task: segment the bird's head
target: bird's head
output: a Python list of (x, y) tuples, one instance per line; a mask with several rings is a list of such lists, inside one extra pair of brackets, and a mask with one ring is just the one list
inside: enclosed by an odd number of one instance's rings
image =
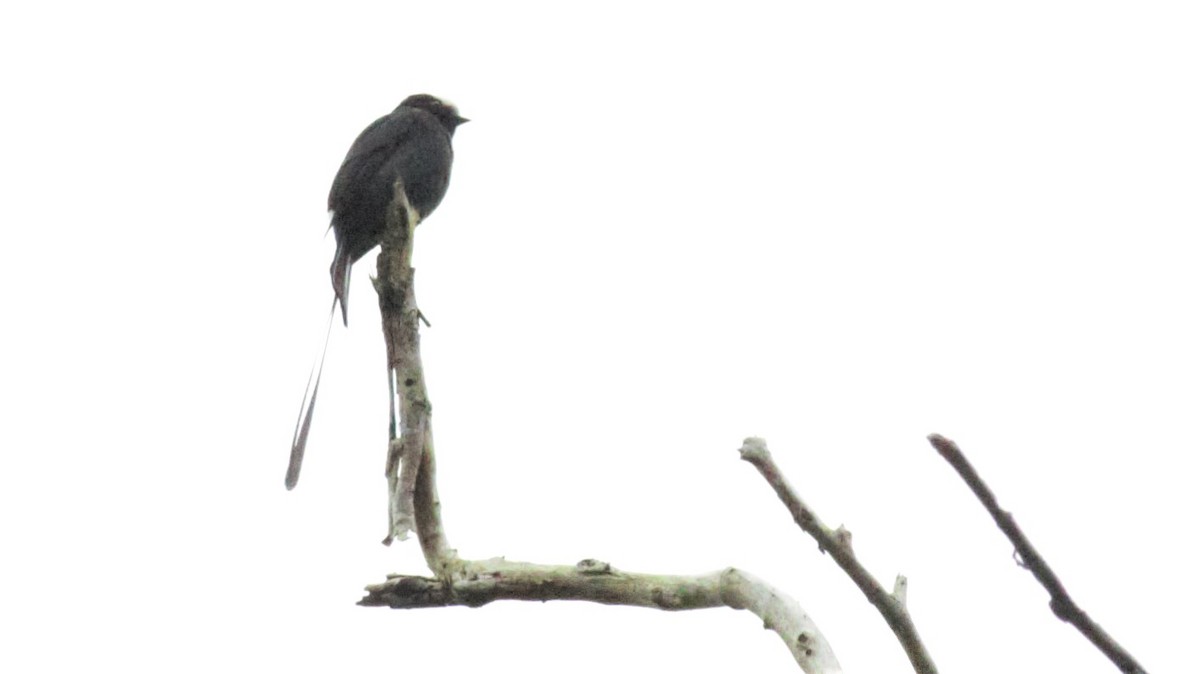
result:
[(419, 94), (410, 96), (403, 101), (399, 106), (423, 110), (435, 116), (451, 134), (459, 124), (465, 123), (470, 120), (459, 116), (457, 109), (454, 105), (429, 94)]

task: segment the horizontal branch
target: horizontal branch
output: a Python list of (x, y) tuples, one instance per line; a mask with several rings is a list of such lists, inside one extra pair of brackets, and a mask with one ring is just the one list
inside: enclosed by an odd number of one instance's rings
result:
[(573, 566), (548, 566), (495, 559), (479, 562), (465, 562), (465, 572), (451, 580), (403, 575), (392, 576), (384, 583), (368, 586), (360, 605), (410, 609), (455, 606), (479, 607), (497, 600), (543, 601), (552, 600), (573, 600), (651, 608), (670, 611), (725, 607), (749, 610), (762, 620), (765, 628), (777, 632), (804, 672), (828, 674), (842, 671), (832, 650), (815, 625), (795, 600), (756, 577), (734, 568), (699, 576), (658, 575), (623, 572), (597, 560), (584, 560)]

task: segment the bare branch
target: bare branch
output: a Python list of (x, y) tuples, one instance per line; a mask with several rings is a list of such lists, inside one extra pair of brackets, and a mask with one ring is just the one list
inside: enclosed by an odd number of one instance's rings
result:
[(907, 582), (897, 578), (895, 595), (889, 594), (871, 574), (859, 563), (850, 545), (851, 535), (843, 526), (834, 531), (823, 524), (812, 509), (807, 506), (794, 490), (773, 460), (764, 440), (760, 438), (747, 438), (740, 450), (741, 458), (755, 466), (788, 509), (797, 525), (816, 540), (821, 550), (828, 553), (879, 611), (899, 640), (916, 672), (923, 674), (935, 674), (937, 669), (921, 640), (906, 608), (906, 596)]
[(1073, 625), (1123, 672), (1130, 674), (1145, 672), (1132, 655), (1128, 652), (1077, 606), (1053, 571), (1026, 537), (1010, 513), (1001, 509), (994, 495), (954, 442), (938, 434), (932, 434), (927, 438), (941, 456), (956, 470), (1014, 546), (1021, 566), (1029, 570), (1050, 594), (1050, 610), (1060, 619)]
[(420, 215), (409, 204), (402, 182), (397, 181), (378, 260), (375, 286), (378, 294), (387, 352), (391, 416), (389, 448), (385, 469), (389, 490), (389, 526), (385, 545), (396, 539), (404, 540), (410, 531), (416, 530), (429, 568), (441, 577), (453, 568), (457, 560), (456, 552), (449, 547), (441, 521), (436, 485), (431, 414), (432, 408), (426, 389), (420, 350), (418, 321), (421, 315), (416, 303), (414, 284), (415, 272), (411, 264), (415, 231)]
[(478, 562), (466, 562), (460, 575), (450, 581), (414, 576), (392, 576), (384, 583), (366, 587), (367, 595), (359, 603), (365, 606), (387, 606), (393, 608), (425, 608), (457, 605), (477, 607), (499, 600), (545, 601), (550, 600), (581, 600), (613, 605), (626, 605), (673, 611), (723, 607), (749, 610), (761, 619), (765, 628), (777, 632), (804, 672), (830, 674), (842, 671), (831, 648), (817, 627), (794, 599), (752, 575), (733, 568), (701, 576), (673, 576), (621, 572), (597, 560), (584, 560), (573, 566), (547, 566), (496, 559)]
[(413, 233), (420, 219), (407, 200), (402, 184), (397, 182), (378, 261), (375, 285), (378, 294), (387, 349), (391, 414), (390, 437), (385, 471), (389, 492), (389, 526), (385, 544), (416, 530), (427, 564), (436, 577), (394, 576), (383, 584), (370, 586), (360, 605), (417, 608), (454, 605), (479, 606), (501, 599), (544, 601), (552, 599), (579, 600), (676, 610), (725, 606), (752, 611), (783, 639), (802, 669), (811, 674), (833, 674), (842, 671), (827, 642), (796, 601), (756, 578), (735, 569), (699, 577), (663, 576), (617, 572), (606, 564), (587, 559), (574, 567), (550, 566), (508, 562), (502, 559), (474, 562), (460, 560), (448, 543), (440, 515), (430, 404), (426, 389), (419, 347), (419, 321), (423, 318), (416, 304), (412, 263)]

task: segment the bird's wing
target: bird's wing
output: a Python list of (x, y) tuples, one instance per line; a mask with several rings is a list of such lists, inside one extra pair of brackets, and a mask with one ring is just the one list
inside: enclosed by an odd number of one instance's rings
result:
[(396, 150), (413, 136), (417, 129), (416, 120), (410, 111), (400, 109), (375, 121), (364, 130), (353, 143), (336, 175), (330, 190), (328, 206), (331, 211), (337, 212), (346, 199), (360, 186), (370, 184), (370, 180)]

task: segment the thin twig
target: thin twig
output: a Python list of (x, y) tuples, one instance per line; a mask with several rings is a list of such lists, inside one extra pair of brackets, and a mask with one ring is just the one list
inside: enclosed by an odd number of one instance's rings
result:
[(1073, 625), (1123, 672), (1130, 674), (1140, 673), (1145, 671), (1129, 653), (1075, 604), (1056, 575), (1025, 535), (1011, 514), (1000, 507), (995, 496), (954, 442), (938, 434), (932, 434), (927, 438), (941, 456), (956, 470), (1014, 546), (1021, 566), (1029, 570), (1050, 594), (1050, 610), (1060, 619)]
[(920, 674), (936, 674), (936, 667), (920, 638), (905, 605), (906, 581), (897, 580), (897, 594), (889, 594), (873, 576), (858, 561), (851, 547), (849, 532), (840, 527), (835, 531), (823, 524), (814, 511), (803, 502), (776, 465), (762, 438), (747, 438), (740, 450), (741, 458), (755, 466), (788, 509), (797, 525), (816, 540), (821, 550), (828, 553), (879, 611), (900, 642), (916, 672)]

